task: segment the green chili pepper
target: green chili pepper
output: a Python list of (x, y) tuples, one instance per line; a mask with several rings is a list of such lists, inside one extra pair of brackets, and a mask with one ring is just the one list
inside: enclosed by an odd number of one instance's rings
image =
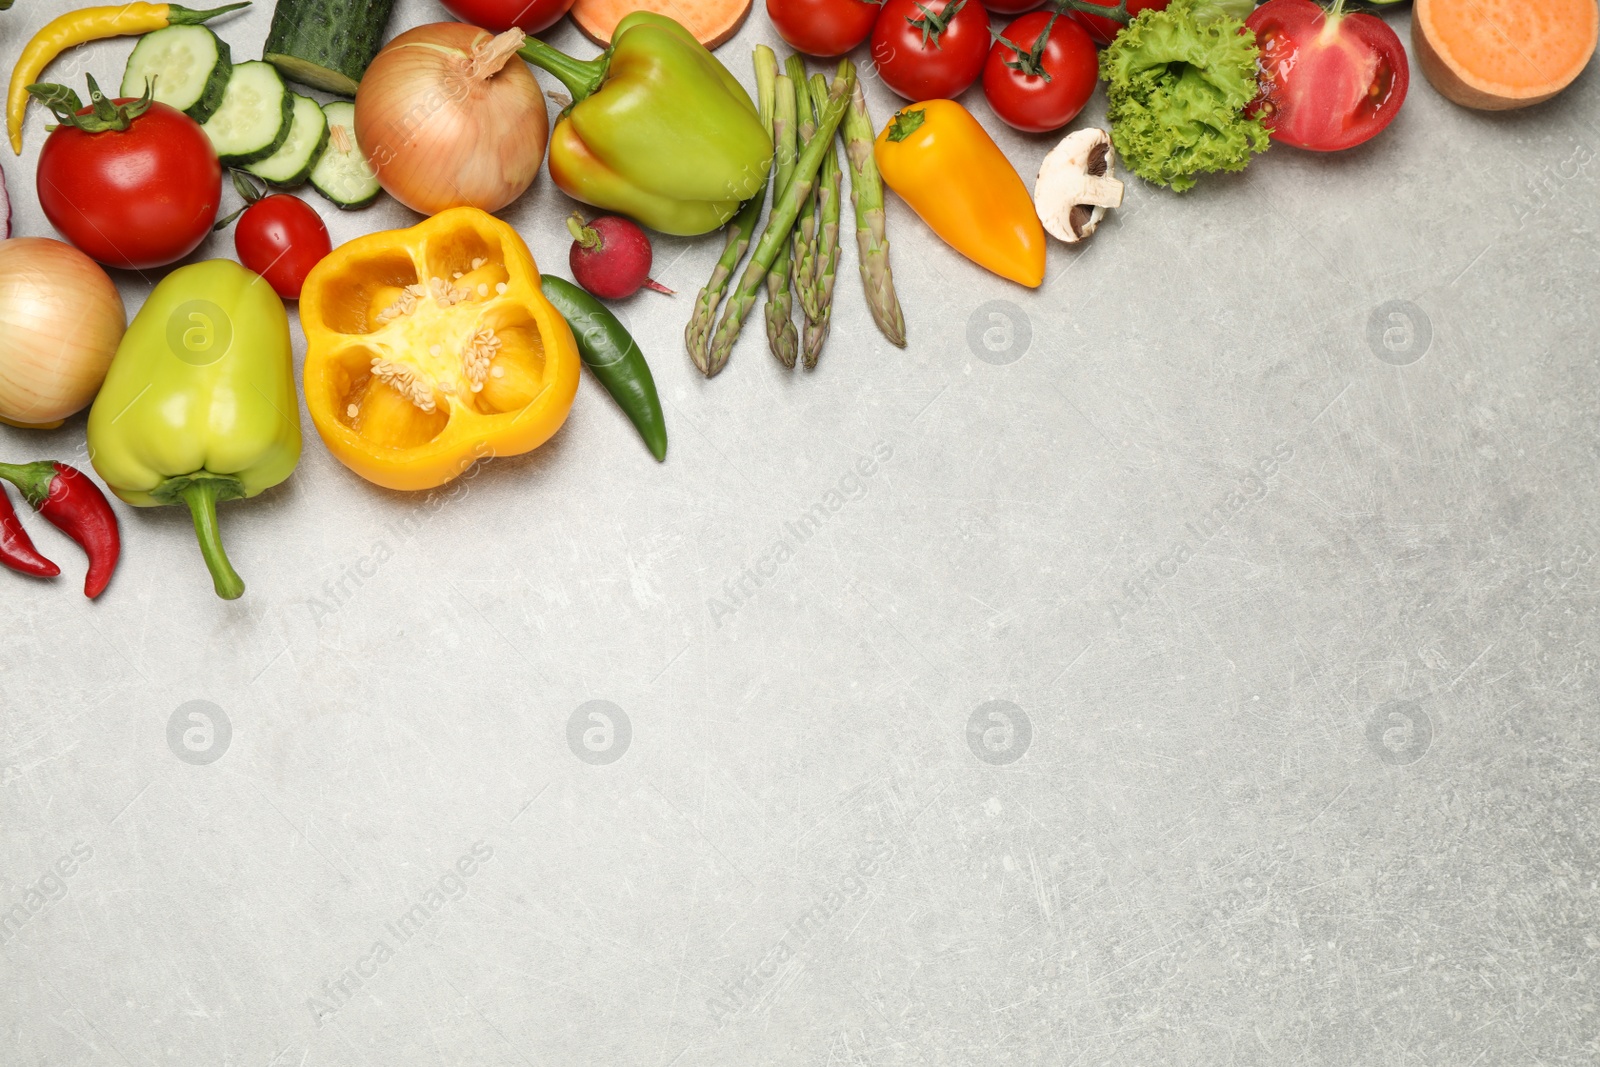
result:
[(634, 339), (611, 312), (581, 288), (561, 278), (544, 275), (541, 282), (544, 295), (567, 321), (576, 339), (581, 360), (616, 401), (640, 433), (650, 451), (658, 461), (664, 460), (667, 449), (667, 435), (663, 411), (651, 372), (643, 354)]

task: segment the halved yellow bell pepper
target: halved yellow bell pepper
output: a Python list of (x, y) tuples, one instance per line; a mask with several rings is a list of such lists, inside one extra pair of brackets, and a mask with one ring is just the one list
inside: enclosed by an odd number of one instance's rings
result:
[(463, 474), (477, 459), (526, 453), (546, 442), (565, 422), (578, 386), (580, 361), (571, 328), (541, 293), (539, 271), (524, 241), (508, 224), (474, 207), (452, 208), (410, 229), (377, 233), (346, 243), (317, 265), (302, 288), (300, 313), (308, 344), (304, 373), (305, 398), (315, 426), (331, 453), (359, 476), (390, 489), (421, 490), (437, 487)]

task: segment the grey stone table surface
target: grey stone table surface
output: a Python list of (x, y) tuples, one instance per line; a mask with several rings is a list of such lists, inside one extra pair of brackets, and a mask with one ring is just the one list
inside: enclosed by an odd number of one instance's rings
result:
[[(126, 559), (101, 603), (78, 596), (76, 550), (49, 529), (37, 539), (68, 571), (50, 586), (0, 575), (2, 1061), (9, 1065), (298, 1065), (1591, 1064), (1600, 1059), (1597, 676), (1600, 78), (1592, 68), (1565, 96), (1521, 114), (1476, 114), (1445, 103), (1419, 75), (1392, 129), (1362, 149), (1325, 157), (1280, 148), (1181, 197), (1132, 180), (1125, 205), (1086, 246), (1052, 245), (1047, 285), (1029, 292), (971, 268), (892, 201), (893, 260), (912, 340), (901, 352), (877, 336), (847, 259), (833, 340), (815, 373), (784, 372), (753, 326), (720, 379), (698, 379), (679, 341), (690, 296), (709, 273), (721, 242), (659, 239), (656, 274), (678, 297), (646, 293), (619, 306), (661, 381), (673, 446), (660, 467), (591, 379), (552, 443), (423, 496), (378, 491), (332, 460), (308, 423), (302, 466), (280, 490), (222, 510), (226, 539), (250, 591), (235, 604), (213, 598), (185, 514), (123, 510)], [(545, 267), (564, 273), (566, 199), (544, 178), (507, 213)], [(82, 416), (52, 434), (0, 430), (5, 458), (85, 458)], [(43, 120), (31, 117), (24, 159), (5, 158), (22, 234), (48, 234), (31, 183)], [(345, 215), (307, 192), (339, 240), (416, 220), (393, 202)], [(6, 64), (64, 0), (24, 0), (0, 18)], [(74, 52), (52, 74), (116, 78), (129, 41)], [(760, 10), (720, 55), (747, 84), (749, 45), (776, 38)], [(218, 27), (242, 57), (260, 47), (270, 4)], [(997, 136), (1030, 177), (1053, 137)], [(402, 0), (392, 32), (442, 16), (430, 2)], [(880, 122), (894, 105), (876, 82), (869, 95)], [(120, 279), (135, 308), (153, 280)], [(551, 41), (593, 55), (566, 26)], [(232, 254), (220, 235), (199, 256)]]

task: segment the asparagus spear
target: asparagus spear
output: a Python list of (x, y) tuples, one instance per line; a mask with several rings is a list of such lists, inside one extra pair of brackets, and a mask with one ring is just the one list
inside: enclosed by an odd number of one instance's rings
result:
[[(797, 361), (799, 341), (792, 319), (791, 260), (790, 247), (786, 244), (772, 264), (766, 278), (767, 298), (765, 313), (767, 335), (772, 352), (786, 367), (792, 368)], [(782, 72), (776, 76), (777, 96), (775, 115), (776, 173), (774, 188), (782, 189), (793, 172), (798, 152), (798, 97), (794, 80)]]
[(855, 210), (860, 271), (870, 309), (880, 331), (896, 346), (906, 347), (905, 321), (894, 287), (890, 265), (882, 182), (874, 158), (875, 131), (858, 83), (843, 122), (844, 135), (851, 172), (851, 197)]
[[(816, 191), (802, 206), (792, 240), (791, 252), (793, 287), (808, 321), (817, 317), (818, 311), (815, 296), (818, 245), (816, 233), (817, 223), (815, 211)], [(798, 55), (791, 55), (787, 61), (787, 71), (797, 90), (798, 98), (797, 106), (800, 116), (800, 142), (803, 148), (816, 133), (812, 102), (808, 88), (809, 83), (803, 59)]]
[[(802, 350), (806, 370), (815, 369), (830, 328), (834, 285), (840, 253), (839, 233), (841, 213), (842, 175), (836, 147), (830, 138), (817, 193), (818, 213), (821, 219), (811, 289), (815, 314), (808, 308), (802, 335)], [(826, 104), (828, 89), (826, 79), (820, 74), (814, 74), (808, 83), (812, 100), (819, 112)]]
[[(767, 196), (766, 183), (749, 199), (728, 228), (725, 247), (709, 281), (698, 296), (693, 314), (686, 328), (685, 339), (691, 359), (702, 373), (709, 374), (709, 342), (716, 323), (716, 314), (729, 281), (747, 252)], [(759, 114), (769, 137), (773, 134), (777, 65), (776, 54), (767, 45), (756, 45), (754, 55)]]
[(800, 157), (791, 176), (775, 196), (766, 227), (735, 290), (729, 298), (712, 344), (709, 373), (715, 375), (725, 366), (765, 276), (788, 239), (803, 203), (815, 184), (817, 173), (848, 108), (848, 97), (856, 83), (855, 67), (848, 59), (840, 63), (814, 137)]

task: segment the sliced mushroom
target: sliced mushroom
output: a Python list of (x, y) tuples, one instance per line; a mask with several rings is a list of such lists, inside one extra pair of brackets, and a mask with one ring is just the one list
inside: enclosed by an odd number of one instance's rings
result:
[(1114, 151), (1108, 134), (1099, 128), (1085, 128), (1069, 134), (1043, 160), (1034, 192), (1036, 211), (1046, 230), (1064, 242), (1075, 243), (1093, 234), (1108, 208), (1121, 207), (1124, 185), (1113, 177)]

